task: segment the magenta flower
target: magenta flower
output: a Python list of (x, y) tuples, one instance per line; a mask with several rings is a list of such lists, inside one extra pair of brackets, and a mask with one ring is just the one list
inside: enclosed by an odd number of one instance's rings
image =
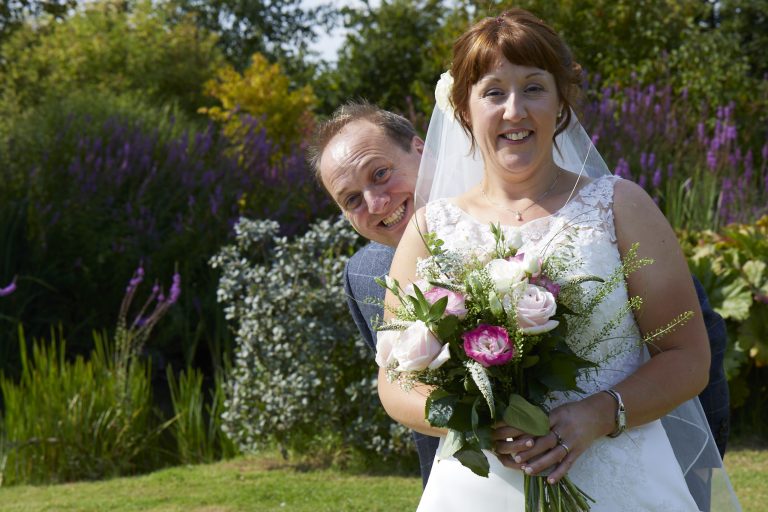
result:
[(538, 276), (531, 278), (530, 283), (537, 285), (544, 288), (552, 294), (556, 299), (560, 292), (561, 287), (556, 283), (547, 277), (542, 274)]
[(433, 304), (444, 297), (448, 297), (447, 305), (444, 314), (456, 316), (462, 318), (467, 315), (467, 310), (465, 306), (465, 296), (459, 293), (435, 286), (424, 293), (424, 296), (429, 303)]
[(504, 328), (497, 326), (482, 324), (474, 329), (463, 334), (462, 338), (464, 342), (464, 349), (467, 355), (485, 367), (505, 364), (514, 357), (516, 353), (515, 348), (510, 342), (508, 333)]

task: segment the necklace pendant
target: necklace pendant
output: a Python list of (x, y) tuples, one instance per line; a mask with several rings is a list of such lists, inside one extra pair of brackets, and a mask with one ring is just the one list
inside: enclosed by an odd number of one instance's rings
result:
[(523, 219), (522, 214), (523, 213), (519, 211), (515, 211), (516, 215), (517, 221), (522, 221)]

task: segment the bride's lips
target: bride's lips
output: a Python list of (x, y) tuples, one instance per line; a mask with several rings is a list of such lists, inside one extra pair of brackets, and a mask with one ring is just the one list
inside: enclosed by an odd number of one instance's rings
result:
[(515, 130), (511, 130), (504, 132), (499, 135), (499, 138), (503, 140), (504, 143), (513, 144), (522, 144), (526, 142), (534, 133), (534, 131), (525, 129), (517, 129)]

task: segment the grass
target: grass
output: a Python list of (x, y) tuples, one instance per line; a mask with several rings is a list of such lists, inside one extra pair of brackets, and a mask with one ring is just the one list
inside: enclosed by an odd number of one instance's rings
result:
[[(177, 467), (138, 477), (50, 486), (25, 486), (0, 488), (0, 508), (6, 512), (69, 511), (139, 511), (162, 512), (310, 511), (314, 512), (415, 510), (421, 490), (419, 477), (357, 474), (331, 469), (319, 469), (286, 464), (272, 457), (254, 457), (204, 465)], [(761, 512), (768, 500), (768, 450), (733, 447), (726, 456), (726, 466), (745, 512)]]

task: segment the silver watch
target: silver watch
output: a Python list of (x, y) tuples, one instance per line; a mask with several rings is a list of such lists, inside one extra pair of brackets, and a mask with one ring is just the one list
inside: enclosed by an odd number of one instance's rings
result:
[(626, 429), (626, 414), (625, 407), (620, 394), (613, 389), (606, 389), (605, 392), (612, 396), (617, 403), (617, 408), (615, 420), (616, 420), (616, 429), (608, 435), (608, 437), (615, 438), (622, 434)]

